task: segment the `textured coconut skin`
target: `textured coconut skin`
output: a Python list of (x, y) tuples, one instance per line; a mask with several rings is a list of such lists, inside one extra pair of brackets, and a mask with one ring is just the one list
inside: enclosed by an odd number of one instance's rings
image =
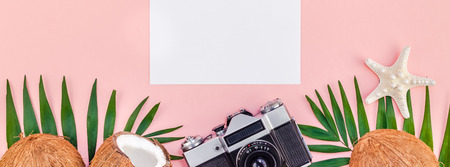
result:
[(352, 152), (350, 162), (350, 167), (371, 167), (375, 166), (394, 167), (402, 166), (409, 167), (438, 167), (439, 163), (436, 157), (430, 148), (422, 141), (409, 133), (401, 131), (389, 129), (379, 129), (365, 134), (357, 143)]
[(97, 151), (95, 155), (90, 164), (90, 167), (134, 167), (132, 163), (128, 157), (121, 151), (117, 145), (116, 140), (120, 135), (134, 135), (148, 140), (161, 148), (164, 154), (167, 158), (166, 161), (166, 165), (163, 166), (166, 167), (172, 167), (172, 164), (170, 162), (170, 156), (166, 149), (157, 141), (153, 139), (149, 139), (135, 134), (130, 132), (118, 132), (110, 137), (106, 140), (104, 142)]
[(34, 134), (23, 138), (22, 138), (10, 147), (3, 156), (0, 161), (0, 166), (5, 167), (33, 167), (37, 166), (42, 167), (59, 167), (63, 166), (82, 167), (86, 167), (80, 155), (73, 145), (66, 140), (62, 137), (60, 137), (48, 134)]

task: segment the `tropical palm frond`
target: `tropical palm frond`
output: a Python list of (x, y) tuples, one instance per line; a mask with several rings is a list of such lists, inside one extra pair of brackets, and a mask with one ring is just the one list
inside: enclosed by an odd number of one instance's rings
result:
[[(67, 85), (65, 76), (62, 83), (61, 106), (61, 125), (63, 134), (68, 141), (77, 149), (77, 138), (75, 120), (72, 107), (70, 101)], [(87, 117), (87, 133), (89, 161), (94, 157), (96, 151), (98, 132), (98, 112), (97, 89), (97, 79), (95, 79), (91, 91), (88, 108)], [(6, 109), (6, 135), (8, 148), (19, 140), (19, 136), (22, 132), (15, 108), (10, 85), (7, 79)], [(42, 133), (46, 133), (54, 135), (58, 135), (55, 121), (45, 90), (42, 76), (40, 76), (39, 85), (39, 104)], [(23, 91), (24, 123), (25, 136), (40, 132), (32, 105), (27, 86), (27, 81), (25, 75), (23, 85)], [(105, 139), (112, 135), (114, 131), (116, 115), (116, 91), (113, 90), (109, 101), (105, 118), (105, 123), (103, 137)], [(153, 138), (161, 143), (166, 143), (183, 139), (185, 137), (158, 137), (174, 131), (182, 127), (182, 125), (173, 128), (169, 128), (152, 132), (143, 136)], [(159, 106), (159, 102), (150, 110), (140, 124), (136, 133), (143, 134), (153, 121)], [(138, 105), (131, 115), (125, 127), (124, 131), (131, 131), (139, 112), (149, 97), (147, 97)], [(183, 156), (170, 155), (171, 160), (176, 160), (183, 159)]]
[(446, 129), (444, 134), (444, 138), (443, 141), (439, 158), (439, 161), (443, 163), (439, 164), (442, 166), (440, 167), (449, 166), (450, 166), (450, 130), (450, 105), (449, 108), (448, 116), (447, 120)]
[(116, 90), (113, 90), (111, 94), (105, 117), (104, 128), (103, 136), (103, 140), (105, 140), (111, 136), (114, 132), (115, 123), (116, 115)]
[(429, 89), (427, 85), (426, 90), (426, 94), (425, 107), (423, 120), (422, 127), (419, 138), (433, 150), (433, 141), (432, 130), (431, 121), (430, 104)]
[(76, 148), (77, 148), (77, 140), (76, 125), (72, 107), (70, 101), (65, 77), (63, 77), (62, 87), (61, 116), (61, 125), (63, 134), (70, 143)]
[(23, 112), (24, 112), (23, 116), (24, 132), (25, 132), (24, 136), (26, 136), (37, 133), (40, 133), (39, 127), (37, 122), (34, 110), (32, 106), (30, 97), (29, 96), (27, 85), (26, 76), (24, 76), (23, 89)]
[(55, 135), (58, 135), (55, 121), (51, 108), (46, 95), (43, 82), (42, 75), (40, 76), (39, 89), (39, 96), (40, 110), (40, 114), (42, 133), (43, 133)]
[(357, 128), (356, 130), (356, 125), (352, 111), (349, 103), (345, 92), (343, 87), (340, 81), (338, 82), (341, 95), (342, 102), (343, 106), (344, 116), (348, 134), (351, 142), (353, 146), (357, 143), (358, 139)]
[(7, 81), (7, 85), (6, 104), (6, 133), (8, 148), (12, 146), (13, 144), (19, 140), (19, 136), (21, 132), (22, 133), (16, 111), (12, 96), (10, 85), (8, 79)]
[(98, 112), (97, 91), (97, 79), (96, 79), (92, 87), (90, 98), (88, 106), (87, 119), (87, 132), (88, 146), (89, 162), (92, 160), (95, 155), (97, 142), (98, 132)]
[(410, 90), (408, 90), (407, 95), (407, 103), (409, 111), (409, 113), (410, 117), (408, 119), (404, 119), (403, 130), (404, 131), (409, 133), (413, 135), (415, 135), (414, 119), (413, 115), (411, 99)]
[(148, 95), (145, 99), (140, 102), (140, 103), (133, 112), (130, 116), (128, 120), (124, 129), (124, 131), (129, 132), (130, 132), (140, 111), (143, 106), (148, 99), (149, 98)]
[(378, 109), (376, 123), (376, 129), (387, 129), (386, 115), (386, 111), (385, 98), (381, 98), (379, 99), (378, 100)]
[[(322, 109), (318, 108), (314, 101), (306, 95), (306, 98), (311, 107), (312, 111), (319, 122), (325, 129), (308, 125), (298, 125), (303, 135), (307, 136), (311, 138), (331, 142), (340, 142), (342, 146), (334, 144), (312, 145), (308, 146), (311, 151), (325, 153), (348, 152), (353, 150), (348, 144), (348, 138), (353, 145), (357, 143), (359, 131), (359, 138), (370, 131), (365, 109), (361, 96), (358, 83), (355, 76), (354, 82), (357, 106), (357, 114), (358, 126), (356, 126), (354, 117), (342, 84), (339, 81), (339, 90), (341, 94), (342, 109), (338, 104), (331, 87), (328, 84), (328, 93), (330, 97), (334, 118), (329, 115), (328, 108), (317, 90), (315, 92), (320, 103)], [(397, 125), (392, 98), (388, 96), (378, 100), (378, 110), (376, 122), (376, 129), (397, 129)], [(430, 88), (426, 87), (425, 114), (421, 132), (420, 139), (433, 149), (432, 136), (429, 89)], [(450, 150), (450, 108), (449, 111), (449, 116), (447, 121), (447, 125), (439, 159), (443, 166), (450, 166), (450, 159), (448, 158)], [(410, 119), (404, 119), (403, 130), (414, 135), (415, 133), (410, 91), (407, 92), (407, 101), (410, 115)], [(350, 157), (342, 157), (340, 158), (334, 158), (313, 163), (311, 166), (343, 166), (349, 163)], [(334, 129), (336, 126), (339, 133)]]

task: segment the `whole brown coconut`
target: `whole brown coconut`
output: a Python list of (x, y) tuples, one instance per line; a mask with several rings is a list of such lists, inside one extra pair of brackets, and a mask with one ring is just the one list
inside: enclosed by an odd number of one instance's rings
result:
[(430, 148), (423, 142), (414, 136), (406, 132), (389, 129), (379, 129), (365, 134), (357, 143), (351, 155), (350, 163), (350, 167), (374, 167), (372, 166), (397, 167), (401, 166), (404, 167), (435, 167), (439, 166), (439, 162)]
[(132, 166), (141, 167), (171, 167), (172, 165), (170, 162), (170, 156), (165, 148), (157, 141), (153, 139), (149, 139), (129, 132), (118, 132), (107, 139), (99, 148), (91, 162), (91, 167), (134, 167)]
[(0, 166), (5, 167), (24, 167), (37, 166), (42, 167), (59, 166), (63, 166), (84, 167), (85, 165), (80, 155), (73, 145), (66, 140), (64, 138), (48, 134), (34, 134), (23, 138), (22, 138), (10, 147), (3, 156), (0, 160)]

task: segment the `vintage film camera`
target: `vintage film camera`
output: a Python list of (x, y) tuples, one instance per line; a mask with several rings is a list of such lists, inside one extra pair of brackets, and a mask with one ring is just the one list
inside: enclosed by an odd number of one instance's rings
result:
[(251, 113), (243, 109), (236, 113), (227, 117), (227, 125), (222, 124), (212, 129), (215, 133), (216, 137), (212, 139), (212, 134), (204, 138), (200, 136), (189, 136), (182, 144), (181, 148), (186, 161), (190, 167), (281, 167), (285, 166), (290, 167), (296, 167), (309, 166), (311, 163), (311, 155), (295, 122), (289, 115), (285, 107), (279, 98), (261, 107), (260, 113), (253, 116)]

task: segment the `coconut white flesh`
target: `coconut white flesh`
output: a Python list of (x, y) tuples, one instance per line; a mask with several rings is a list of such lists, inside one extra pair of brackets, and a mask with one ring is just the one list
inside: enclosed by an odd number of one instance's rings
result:
[(117, 145), (122, 152), (128, 156), (132, 163), (136, 167), (163, 167), (166, 163), (166, 158), (161, 148), (146, 139), (145, 138), (133, 135), (120, 135), (116, 140)]

